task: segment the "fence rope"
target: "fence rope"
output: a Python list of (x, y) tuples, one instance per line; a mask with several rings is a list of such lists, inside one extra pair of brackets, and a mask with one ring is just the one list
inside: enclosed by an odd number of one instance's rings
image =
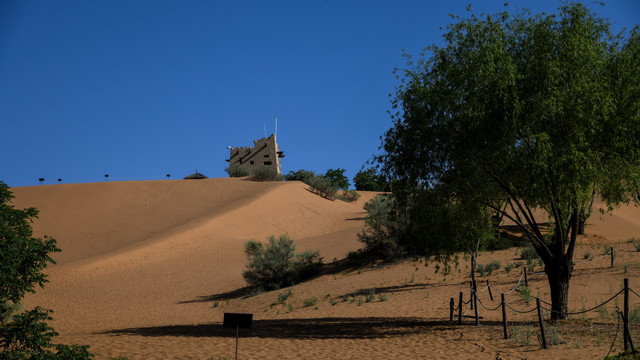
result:
[[(550, 311), (550, 312), (563, 314), (570, 315), (577, 315), (592, 311), (600, 307), (605, 305), (623, 292), (624, 292), (624, 289), (622, 289), (606, 301), (600, 304), (589, 309), (584, 310), (576, 312), (563, 312), (545, 308), (546, 307), (541, 307), (543, 310)], [(542, 299), (539, 300), (543, 301)]]
[(501, 306), (501, 304), (496, 307), (497, 308), (491, 309), (487, 308), (480, 299), (478, 295), (477, 294), (476, 292), (476, 298), (481, 305), (487, 310), (489, 311), (493, 311), (498, 310)]
[(530, 310), (524, 311), (517, 310), (513, 308), (506, 302), (505, 301), (505, 305), (510, 309), (518, 313), (523, 314), (529, 313), (534, 311), (537, 310), (537, 307), (534, 307), (534, 308)]
[(637, 293), (631, 288), (628, 289), (637, 296), (640, 297), (640, 295)]
[(598, 261), (604, 258), (605, 257), (610, 256), (610, 254), (605, 254), (597, 258), (589, 260), (578, 261), (574, 262), (575, 265), (584, 263), (588, 263)]
[(619, 332), (620, 324), (620, 312), (618, 308), (616, 308), (617, 318), (617, 325), (616, 332), (613, 339), (611, 346), (607, 355), (605, 358), (608, 358), (615, 344), (616, 339)]
[(514, 288), (507, 292), (501, 292), (500, 290), (496, 289), (495, 289), (498, 293), (506, 295), (510, 294), (515, 291), (518, 287), (524, 276), (524, 270), (523, 270), (520, 278), (516, 284)]

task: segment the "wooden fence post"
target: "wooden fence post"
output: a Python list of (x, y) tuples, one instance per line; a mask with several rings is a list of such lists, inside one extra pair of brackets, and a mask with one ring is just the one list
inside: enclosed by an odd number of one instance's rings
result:
[(614, 252), (614, 248), (612, 247), (610, 248), (611, 262), (611, 266), (613, 269), (614, 265), (614, 259), (615, 257)]
[(487, 279), (486, 281), (487, 285), (488, 293), (489, 291), (490, 300), (492, 301), (494, 300), (491, 289), (489, 280)]
[(626, 353), (629, 348), (629, 335), (630, 337), (629, 328), (629, 285), (628, 278), (624, 278), (624, 297), (623, 320), (623, 327), (624, 349)]
[(462, 316), (463, 298), (463, 292), (460, 292), (459, 295), (459, 308), (458, 325), (461, 325), (462, 323)]
[(547, 349), (547, 341), (544, 327), (542, 311), (539, 298), (536, 298), (536, 303), (538, 315), (540, 329), (541, 333), (542, 345), (544, 349)]
[(527, 286), (530, 286), (528, 284), (527, 269), (528, 268), (524, 267), (524, 276), (525, 286), (529, 287)]
[(478, 326), (479, 326), (479, 316), (478, 311), (477, 294), (475, 290), (473, 293), (474, 310), (475, 320), (475, 325)]
[(470, 305), (470, 309), (472, 310), (474, 309), (473, 294), (474, 286), (473, 281), (470, 281), (470, 302), (469, 300)]
[(454, 303), (454, 298), (450, 298), (450, 322), (454, 321), (453, 320), (454, 308), (455, 307)]
[(506, 309), (505, 296), (501, 292), (502, 315), (503, 319), (503, 325), (504, 339), (508, 339), (508, 330), (507, 326)]

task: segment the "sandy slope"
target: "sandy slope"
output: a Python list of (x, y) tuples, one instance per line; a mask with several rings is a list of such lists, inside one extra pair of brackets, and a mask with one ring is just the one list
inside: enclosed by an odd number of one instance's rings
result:
[[(64, 252), (56, 254), (57, 265), (48, 267), (51, 283), (26, 299), (27, 306), (40, 305), (55, 310), (53, 325), (60, 334), (59, 341), (89, 344), (96, 357), (127, 356), (131, 359), (209, 358), (213, 355), (233, 357), (234, 335), (219, 326), (224, 311), (254, 312), (254, 329), (241, 340), (241, 358), (368, 358), (372, 357), (419, 358), (552, 358), (603, 357), (610, 342), (559, 345), (545, 352), (534, 346), (522, 347), (510, 340), (502, 340), (497, 321), (478, 328), (448, 324), (448, 300), (469, 287), (464, 263), (455, 275), (434, 274), (434, 265), (409, 262), (376, 269), (332, 271), (314, 280), (294, 287), (286, 305), (273, 305), (278, 292), (267, 293), (247, 299), (239, 299), (237, 290), (244, 285), (241, 275), (245, 261), (242, 244), (249, 239), (265, 240), (268, 235), (287, 233), (295, 238), (299, 250), (317, 248), (328, 263), (359, 247), (356, 235), (362, 227), (363, 203), (375, 194), (365, 193), (358, 202), (351, 204), (319, 198), (299, 182), (256, 183), (242, 179), (212, 179), (196, 181), (184, 180), (51, 185), (13, 189), (16, 207), (34, 206), (40, 210), (40, 219), (33, 224), (37, 233), (54, 235)], [(634, 279), (640, 272), (633, 252), (621, 252), (617, 261), (627, 267), (607, 268), (607, 259), (577, 264), (570, 297), (574, 307), (606, 298), (625, 276), (640, 289), (640, 282)], [(576, 259), (586, 251), (600, 256), (603, 244), (613, 244), (618, 249), (634, 250), (625, 240), (633, 236), (640, 238), (640, 210), (634, 207), (625, 207), (608, 216), (594, 212)], [(518, 269), (490, 276), (497, 289), (508, 290), (518, 279)], [(515, 260), (513, 249), (481, 255), (480, 263), (496, 259), (504, 265)], [(542, 277), (532, 279), (532, 288), (543, 297), (549, 288)], [(305, 308), (302, 300), (316, 297), (319, 304)], [(372, 302), (363, 301), (370, 290), (377, 293)], [(500, 315), (485, 314), (487, 320), (498, 321)]]

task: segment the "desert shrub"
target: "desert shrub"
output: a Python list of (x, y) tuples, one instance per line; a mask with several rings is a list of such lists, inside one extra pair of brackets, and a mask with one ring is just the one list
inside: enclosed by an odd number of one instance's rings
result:
[(299, 170), (295, 172), (290, 170), (289, 174), (283, 175), (283, 180), (288, 181), (300, 181), (308, 185), (310, 185), (310, 180), (316, 176), (314, 172), (302, 169)]
[(476, 268), (476, 270), (480, 275), (481, 276), (488, 275), (492, 275), (492, 274), (494, 270), (498, 270), (501, 266), (501, 264), (497, 261), (492, 261), (486, 265), (482, 264), (478, 264)]
[[(364, 253), (377, 258), (392, 258), (404, 255), (404, 250), (399, 244), (398, 237), (399, 229), (401, 222), (394, 216), (393, 207), (393, 198), (388, 195), (378, 195), (366, 203), (364, 207), (367, 213), (365, 220), (365, 226), (362, 232), (358, 234), (358, 238), (365, 246)], [(358, 255), (361, 257), (365, 254), (361, 253), (351, 256), (355, 259)]]
[(281, 175), (277, 171), (277, 170), (272, 167), (266, 166), (260, 166), (251, 169), (250, 174), (252, 175), (251, 179), (255, 181), (281, 181), (282, 179)]
[(273, 235), (268, 238), (268, 243), (264, 245), (253, 240), (248, 241), (245, 245), (245, 253), (248, 259), (247, 269), (242, 274), (244, 278), (250, 286), (258, 287), (262, 287), (268, 290), (272, 290), (298, 283), (319, 273), (322, 268), (322, 260), (317, 251), (308, 250), (298, 254), (295, 253), (295, 246), (292, 239), (286, 235), (282, 235), (277, 238)]
[(224, 169), (230, 177), (242, 177), (249, 176), (250, 174), (250, 170), (246, 167), (237, 163), (235, 163)]
[(530, 264), (535, 260), (540, 259), (539, 255), (533, 247), (534, 246), (529, 246), (522, 248), (520, 254), (520, 259), (527, 260), (527, 263)]
[(333, 199), (338, 189), (327, 177), (317, 175), (310, 179), (309, 180), (309, 185), (315, 193), (327, 199)]
[(292, 295), (292, 291), (293, 290), (289, 289), (288, 290), (277, 295), (277, 302), (281, 304), (284, 304), (288, 298)]
[(307, 298), (303, 300), (303, 307), (307, 307), (312, 306), (316, 304), (317, 304), (318, 300), (316, 297), (310, 297), (312, 298)]
[(339, 194), (335, 197), (338, 199), (347, 202), (352, 202), (357, 200), (360, 196), (360, 194), (353, 190), (344, 190)]

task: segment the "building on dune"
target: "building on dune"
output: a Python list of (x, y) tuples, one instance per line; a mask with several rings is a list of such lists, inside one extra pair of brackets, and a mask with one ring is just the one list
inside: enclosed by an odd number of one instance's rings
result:
[(229, 166), (236, 164), (251, 168), (264, 166), (272, 168), (276, 170), (278, 174), (281, 174), (281, 164), (280, 159), (285, 156), (277, 144), (275, 134), (271, 134), (268, 138), (266, 137), (258, 140), (254, 140), (254, 147), (229, 147), (230, 152), (230, 156), (227, 162), (229, 162)]

